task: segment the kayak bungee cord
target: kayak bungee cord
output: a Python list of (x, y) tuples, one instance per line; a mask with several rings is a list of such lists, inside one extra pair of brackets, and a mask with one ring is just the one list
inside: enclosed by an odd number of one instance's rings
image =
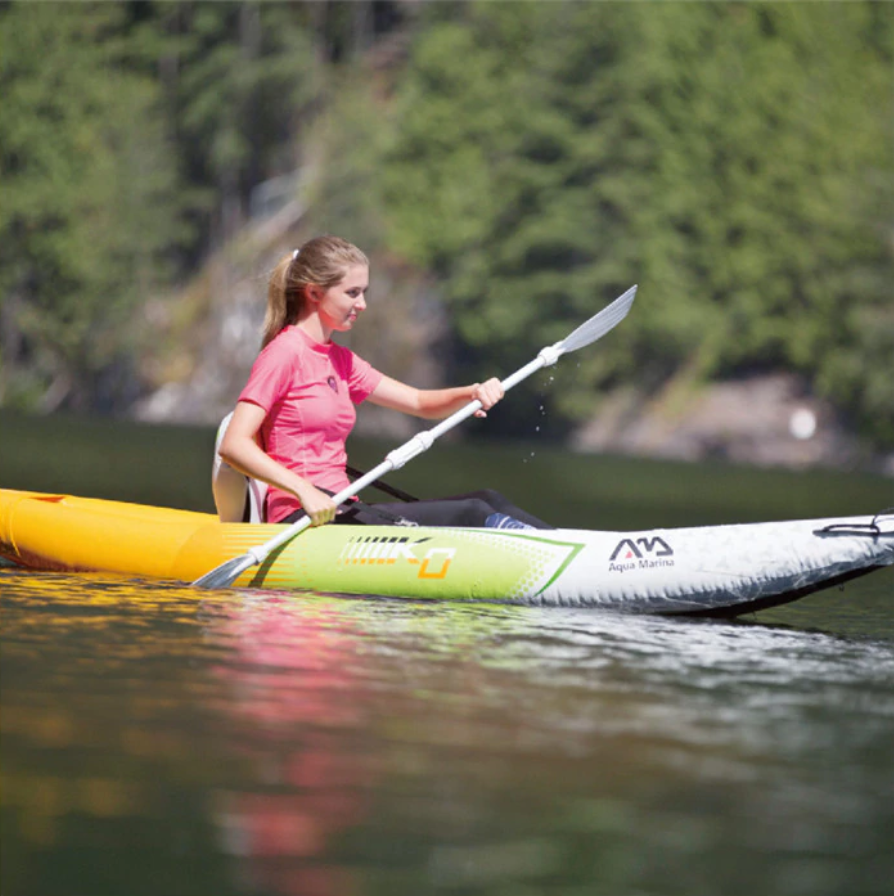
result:
[(816, 530), (814, 534), (821, 537), (825, 536), (846, 535), (863, 535), (874, 538), (885, 536), (889, 537), (894, 536), (894, 530), (886, 531), (881, 528), (881, 521), (890, 517), (894, 522), (894, 507), (879, 511), (869, 523), (853, 523), (852, 521), (830, 524), (820, 529)]
[[(576, 329), (563, 340), (541, 350), (533, 360), (501, 382), (503, 390), (507, 391), (538, 370), (556, 363), (562, 355), (580, 349), (598, 340), (623, 320), (632, 305), (637, 289), (635, 285)], [(379, 465), (332, 497), (337, 506), (357, 494), (365, 487), (389, 472), (399, 469), (412, 459), (430, 448), (436, 439), (472, 415), (482, 407), (480, 400), (474, 400), (431, 429), (418, 433), (403, 445), (391, 451)], [(245, 554), (227, 561), (199, 578), (191, 584), (202, 588), (213, 589), (230, 587), (242, 573), (254, 566), (262, 564), (271, 552), (288, 542), (311, 525), (310, 517), (304, 516), (264, 544), (249, 549)]]

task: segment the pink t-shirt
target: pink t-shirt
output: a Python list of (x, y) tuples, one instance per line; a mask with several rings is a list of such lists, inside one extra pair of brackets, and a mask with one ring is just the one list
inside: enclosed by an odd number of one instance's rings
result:
[[(248, 382), (238, 399), (261, 406), (267, 413), (261, 429), (261, 443), (268, 455), (319, 487), (336, 493), (350, 484), (345, 469), (347, 458), (345, 442), (356, 421), (355, 406), (372, 394), (383, 375), (345, 347), (332, 343), (318, 344), (298, 326), (287, 326), (263, 349), (254, 363)], [(301, 507), (293, 494), (271, 487), (267, 495), (267, 517), (270, 522), (277, 522)]]

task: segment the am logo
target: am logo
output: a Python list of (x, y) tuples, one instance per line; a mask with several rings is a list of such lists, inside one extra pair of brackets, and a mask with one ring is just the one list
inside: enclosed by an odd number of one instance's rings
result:
[(673, 556), (674, 551), (662, 537), (657, 536), (653, 537), (641, 537), (634, 539), (626, 538), (621, 540), (616, 547), (610, 558), (610, 562), (618, 560), (629, 560), (642, 559), (646, 556), (661, 557)]

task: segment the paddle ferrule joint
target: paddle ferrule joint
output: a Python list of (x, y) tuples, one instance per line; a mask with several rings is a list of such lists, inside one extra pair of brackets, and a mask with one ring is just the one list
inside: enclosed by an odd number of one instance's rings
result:
[(562, 341), (551, 346), (547, 346), (540, 351), (538, 356), (543, 362), (543, 366), (550, 366), (555, 364), (564, 351)]
[(424, 431), (417, 434), (411, 439), (403, 445), (387, 454), (386, 460), (391, 463), (393, 469), (399, 469), (412, 459), (430, 448), (434, 441), (434, 437), (430, 431)]
[(265, 549), (265, 545), (250, 547), (246, 552), (246, 555), (250, 555), (256, 565), (261, 565), (268, 555), (269, 551)]

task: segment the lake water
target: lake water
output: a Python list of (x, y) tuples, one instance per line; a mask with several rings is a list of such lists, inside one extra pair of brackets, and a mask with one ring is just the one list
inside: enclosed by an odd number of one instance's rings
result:
[[(25, 572), (0, 569), (0, 691), (3, 896), (237, 894), (613, 894), (861, 895), (894, 893), (894, 569), (733, 623), (491, 605), (472, 606), (280, 593), (200, 592), (177, 584)], [(871, 512), (894, 504), (894, 482), (877, 477), (685, 466), (606, 458), (564, 457), (553, 450), (529, 446), (452, 447), (407, 468), (397, 485), (430, 494), (493, 485), (550, 519), (613, 527), (742, 521)], [(1, 485), (201, 507), (207, 500), (207, 484), (184, 483), (193, 467), (206, 476), (207, 431), (115, 427), (112, 441), (104, 424), (3, 419)], [(381, 445), (362, 442), (355, 452), (359, 463), (377, 462)]]

